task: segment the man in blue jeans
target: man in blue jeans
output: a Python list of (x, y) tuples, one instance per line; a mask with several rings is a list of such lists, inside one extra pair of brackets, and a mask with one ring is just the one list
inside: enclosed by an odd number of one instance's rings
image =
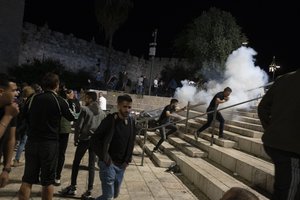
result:
[(113, 199), (118, 197), (125, 170), (129, 163), (131, 162), (134, 145), (136, 134), (135, 123), (133, 119), (129, 116), (132, 104), (132, 98), (128, 95), (122, 95), (118, 97), (117, 102), (118, 112), (109, 115), (103, 120), (98, 128), (95, 132), (95, 136), (99, 139), (91, 139), (91, 142), (98, 140), (98, 144), (96, 141), (93, 148), (99, 159), (98, 166), (99, 164), (100, 171), (99, 173), (101, 182), (102, 190), (102, 195), (95, 199), (100, 200), (108, 200)]

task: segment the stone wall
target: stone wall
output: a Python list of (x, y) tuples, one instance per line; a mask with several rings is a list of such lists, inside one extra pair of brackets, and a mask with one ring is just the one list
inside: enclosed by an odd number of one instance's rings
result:
[[(95, 75), (99, 68), (102, 74), (106, 68), (107, 48), (103, 46), (96, 44), (95, 41), (86, 41), (75, 37), (71, 34), (69, 35), (65, 35), (61, 33), (50, 30), (47, 26), (41, 27), (28, 23), (24, 23), (21, 50), (19, 60), (19, 64), (30, 62), (35, 58), (40, 59), (50, 58), (59, 60), (69, 69), (75, 71), (82, 69), (89, 71)], [(131, 80), (136, 81), (140, 75), (145, 75), (149, 78), (151, 62), (147, 60), (133, 56), (128, 53), (117, 51), (113, 51), (112, 56), (112, 62), (111, 67), (112, 75), (118, 75), (118, 72), (126, 70), (128, 73)], [(177, 64), (188, 65), (186, 61), (174, 58), (155, 58), (153, 68), (153, 76), (158, 75), (165, 65), (169, 65), (173, 66)], [(100, 67), (97, 66), (98, 60), (100, 60)]]
[(14, 66), (18, 64), (19, 49), (22, 30), (22, 25), (24, 9), (24, 0), (1, 0), (0, 3), (0, 72), (6, 72), (8, 67)]

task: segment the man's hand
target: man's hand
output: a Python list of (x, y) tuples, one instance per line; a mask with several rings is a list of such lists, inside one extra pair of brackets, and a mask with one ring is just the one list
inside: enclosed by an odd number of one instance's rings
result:
[(8, 172), (4, 171), (0, 174), (0, 188), (2, 188), (6, 186), (8, 184), (9, 176)]
[(110, 166), (112, 162), (111, 158), (109, 154), (107, 154), (105, 155), (103, 160), (106, 165), (106, 166)]
[(121, 168), (126, 169), (128, 167), (128, 163), (126, 162), (124, 162), (121, 167)]
[(14, 117), (18, 115), (19, 113), (19, 108), (17, 103), (13, 103), (7, 106), (5, 106), (5, 115), (8, 115)]
[(224, 97), (224, 100), (227, 101), (229, 100), (229, 97)]

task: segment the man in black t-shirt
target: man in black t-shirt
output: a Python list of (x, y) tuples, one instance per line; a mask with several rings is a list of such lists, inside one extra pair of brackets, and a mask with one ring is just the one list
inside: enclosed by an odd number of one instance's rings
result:
[(0, 148), (1, 154), (3, 151), (3, 168), (1, 173), (0, 171), (0, 188), (4, 187), (8, 182), (9, 178), (9, 174), (11, 170), (10, 163), (12, 159), (15, 142), (16, 123), (15, 118), (19, 112), (18, 105), (14, 101), (18, 94), (17, 90), (17, 86), (15, 82), (5, 74), (1, 73), (0, 76)]
[[(171, 123), (171, 119), (172, 113), (185, 109), (185, 107), (181, 109), (180, 110), (177, 106), (178, 104), (178, 100), (176, 99), (171, 99), (170, 104), (166, 106), (162, 112), (158, 121), (160, 126), (161, 125), (168, 124), (168, 125), (163, 127), (159, 129), (160, 131), (160, 136), (161, 138), (155, 147), (154, 146), (153, 152), (156, 152), (161, 144), (165, 141), (168, 136), (177, 131), (177, 128), (175, 124)], [(165, 128), (170, 129), (166, 134), (165, 132)]]
[[(199, 140), (198, 139), (199, 134), (210, 126), (213, 120), (213, 113), (212, 111), (216, 110), (218, 107), (218, 105), (224, 103), (229, 100), (229, 95), (230, 95), (232, 91), (231, 88), (227, 87), (226, 87), (223, 92), (220, 92), (215, 95), (211, 101), (207, 109), (207, 112), (212, 112), (207, 114), (207, 120), (206, 124), (205, 124), (194, 133), (195, 139), (195, 140)], [(222, 139), (223, 139), (223, 135), (224, 123), (225, 121), (221, 113), (218, 111), (216, 114), (216, 118), (219, 122), (219, 138)]]

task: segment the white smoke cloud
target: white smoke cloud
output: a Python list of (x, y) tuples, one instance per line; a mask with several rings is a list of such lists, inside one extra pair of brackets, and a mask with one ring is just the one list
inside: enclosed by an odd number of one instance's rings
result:
[[(186, 105), (189, 100), (193, 104), (201, 103), (202, 102), (208, 104), (214, 95), (218, 92), (223, 91), (225, 87), (230, 87), (232, 91), (229, 102), (222, 106), (227, 106), (235, 104), (244, 101), (255, 98), (262, 94), (262, 89), (250, 90), (264, 85), (268, 82), (268, 76), (259, 66), (255, 66), (254, 60), (255, 61), (254, 57), (257, 53), (251, 48), (247, 47), (242, 47), (232, 52), (227, 59), (225, 66), (226, 66), (225, 73), (224, 75), (225, 79), (221, 82), (217, 80), (212, 80), (207, 83), (207, 90), (198, 91), (197, 88), (188, 84), (188, 81), (182, 81), (183, 87), (177, 88), (175, 96), (181, 103)], [(248, 107), (251, 103), (247, 104), (244, 104), (238, 107)]]

